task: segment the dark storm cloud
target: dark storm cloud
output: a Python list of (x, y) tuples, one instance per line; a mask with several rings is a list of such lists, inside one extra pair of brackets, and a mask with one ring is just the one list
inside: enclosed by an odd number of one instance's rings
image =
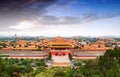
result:
[(12, 14), (16, 14), (14, 15), (18, 14), (16, 15), (21, 14), (21, 16), (26, 16), (27, 14), (30, 15), (28, 14), (40, 15), (46, 12), (47, 11), (46, 8), (47, 7), (55, 3), (57, 3), (57, 0), (0, 0), (0, 14), (3, 15), (10, 14), (8, 15)]
[(0, 29), (2, 30), (6, 30), (10, 27), (8, 26), (14, 25), (18, 23), (23, 20), (33, 20), (37, 19), (37, 17), (42, 15), (46, 13), (48, 11), (45, 9), (53, 4), (59, 3), (58, 0), (0, 0)]
[(34, 20), (38, 18), (40, 16), (44, 15), (50, 11), (48, 8), (49, 7), (53, 5), (55, 5), (60, 6), (60, 7), (65, 5), (65, 6), (69, 4), (71, 1), (71, 0), (70, 1), (68, 0), (60, 1), (62, 0), (0, 0), (0, 20), (4, 21), (0, 23), (0, 24), (11, 21), (12, 20), (14, 21), (15, 18), (18, 22), (21, 20), (27, 19)]
[(65, 6), (70, 4), (70, 2), (71, 4), (73, 0), (0, 0), (0, 13), (6, 14), (15, 13), (19, 13), (17, 14), (25, 12), (27, 13), (31, 13), (38, 14), (39, 15), (44, 13), (47, 12), (46, 8), (51, 5), (54, 4), (55, 4), (59, 6)]
[(22, 20), (26, 19), (30, 20), (34, 20), (38, 18), (38, 17), (43, 15), (47, 13), (48, 12), (50, 11), (46, 8), (52, 5), (57, 5), (61, 7), (61, 6), (65, 6), (70, 4), (72, 1), (73, 0), (0, 0), (0, 21), (3, 21), (1, 22), (0, 22), (0, 26), (6, 25), (10, 26), (8, 25), (13, 25), (11, 21), (15, 22), (14, 23), (14, 24), (21, 21)]

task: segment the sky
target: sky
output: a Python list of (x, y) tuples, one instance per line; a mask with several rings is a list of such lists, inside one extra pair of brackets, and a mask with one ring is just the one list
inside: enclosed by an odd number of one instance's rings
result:
[(120, 34), (120, 0), (0, 0), (0, 36), (14, 36), (15, 34), (19, 36), (109, 36), (107, 35), (119, 36)]

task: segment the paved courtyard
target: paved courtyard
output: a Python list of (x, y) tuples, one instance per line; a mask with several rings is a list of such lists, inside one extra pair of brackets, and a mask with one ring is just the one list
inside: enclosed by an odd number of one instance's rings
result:
[(68, 55), (64, 56), (52, 56), (53, 61), (56, 63), (70, 63), (70, 61)]

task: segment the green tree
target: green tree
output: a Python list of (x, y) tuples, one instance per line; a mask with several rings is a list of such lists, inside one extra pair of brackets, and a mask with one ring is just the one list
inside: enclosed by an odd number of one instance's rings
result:
[(69, 52), (69, 56), (68, 54), (70, 60), (72, 61), (72, 59), (73, 59), (71, 54)]
[(50, 60), (52, 59), (52, 56), (50, 52), (47, 59)]
[(78, 46), (73, 47), (76, 49), (77, 49), (80, 47)]
[(6, 48), (8, 46), (4, 43), (2, 43), (1, 42), (0, 47)]
[(109, 69), (106, 73), (106, 77), (120, 77), (120, 65), (117, 59), (116, 58), (113, 62), (113, 67), (112, 65), (111, 69)]
[(42, 46), (38, 45), (37, 48), (38, 46), (38, 50), (41, 50)]
[(117, 48), (114, 50), (114, 54), (120, 65), (120, 48)]
[(53, 77), (66, 77), (64, 72), (60, 70), (61, 71), (56, 71)]

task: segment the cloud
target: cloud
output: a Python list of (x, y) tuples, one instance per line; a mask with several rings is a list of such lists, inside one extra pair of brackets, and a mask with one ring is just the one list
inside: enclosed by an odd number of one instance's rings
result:
[[(46, 36), (59, 36), (57, 35), (66, 36), (82, 35), (95, 35), (93, 36), (100, 35), (104, 35), (104, 33), (107, 34), (118, 34), (119, 32), (118, 33), (119, 29), (118, 31), (119, 27), (119, 22), (120, 16), (118, 17), (110, 18), (106, 18), (100, 19), (97, 21), (95, 20), (94, 22), (88, 21), (91, 23), (85, 23), (85, 22), (81, 24), (81, 22), (78, 22), (78, 24), (63, 24), (59, 23), (59, 27), (57, 24), (53, 23), (52, 24), (54, 25), (44, 24), (43, 24), (39, 21), (34, 20), (32, 21), (28, 20), (26, 21), (22, 21), (16, 24), (17, 25), (10, 26), (10, 29), (7, 31), (0, 32), (0, 35), (10, 35), (16, 34), (20, 36), (26, 35), (35, 36), (45, 35)], [(52, 17), (48, 17), (50, 18), (49, 21), (51, 18), (54, 18), (52, 21), (54, 20), (59, 21), (63, 23), (64, 21), (59, 19), (62, 19), (57, 17), (55, 17), (55, 19), (54, 16), (50, 16)], [(38, 19), (41, 20), (42, 20), (42, 16), (41, 18)], [(70, 21), (70, 19), (72, 17), (68, 17)], [(93, 19), (92, 18), (88, 16), (88, 18), (89, 18)], [(11, 29), (12, 31), (9, 30)], [(86, 22), (88, 22), (87, 20)], [(0, 28), (1, 30), (1, 26)], [(94, 15), (93, 16), (94, 18)], [(47, 24), (47, 21), (46, 22)], [(8, 33), (9, 31), (9, 34)]]
[(41, 15), (46, 13), (47, 11), (48, 13), (48, 9), (46, 9), (52, 5), (62, 6), (66, 6), (70, 4), (71, 3), (73, 3), (71, 2), (75, 0), (63, 0), (65, 1), (59, 0), (0, 0), (0, 14), (4, 14), (2, 15), (7, 14), (13, 14), (14, 12), (14, 16), (16, 14), (20, 14), (25, 15), (30, 14)]
[(103, 14), (99, 13), (89, 13), (87, 14), (86, 14), (82, 20), (82, 22), (88, 22), (98, 20), (109, 18), (116, 17), (116, 16), (120, 16), (120, 13), (114, 13), (116, 14), (112, 13), (107, 13)]
[(43, 9), (50, 5), (57, 1), (58, 0), (0, 0), (0, 10), (1, 8), (0, 12), (8, 12), (6, 11), (11, 12), (16, 12), (25, 11), (23, 12), (31, 11), (31, 10), (36, 12), (37, 11), (41, 10), (42, 11), (46, 9)]
[(35, 24), (31, 22), (27, 21), (23, 21), (14, 26), (10, 26), (11, 29), (21, 30), (25, 30), (33, 28)]
[(14, 18), (16, 22), (16, 19), (18, 23), (19, 22), (24, 19), (29, 19), (33, 20), (31, 19), (36, 19), (37, 17), (47, 13), (48, 12), (47, 7), (51, 6), (52, 5), (58, 1), (56, 0), (0, 0), (0, 20), (4, 21), (5, 22), (9, 22), (8, 18), (9, 19), (10, 19), (14, 21)]
[(81, 17), (83, 18), (77, 17), (67, 16), (63, 17), (49, 16), (51, 15), (40, 16), (37, 21), (39, 23), (45, 26), (45, 25), (49, 26), (47, 25), (54, 25), (58, 26), (61, 25), (59, 26), (64, 25), (74, 25), (86, 23), (95, 21), (104, 19), (108, 18), (117, 17), (115, 16), (120, 16), (120, 14), (119, 13), (115, 14), (109, 13), (104, 14), (92, 13), (87, 13), (89, 14), (85, 14)]
[[(12, 31), (17, 30), (34, 30), (32, 29), (36, 30), (40, 29), (40, 30), (44, 29), (45, 30), (47, 26), (48, 29), (48, 26), (52, 26), (56, 27), (61, 26), (69, 26), (70, 28), (71, 24), (73, 26), (77, 26), (75, 25), (83, 26), (78, 24), (84, 24), (90, 22), (94, 22), (98, 20), (106, 19), (114, 17), (120, 16), (119, 12), (118, 14), (109, 14), (111, 13), (107, 14), (96, 14), (90, 13), (88, 14), (83, 15), (83, 18), (77, 17), (68, 16), (60, 17), (52, 16), (48, 15), (40, 16), (35, 19), (31, 19), (27, 20), (27, 21), (23, 19), (24, 20), (19, 20), (19, 21), (16, 19), (15, 18), (13, 23), (12, 21), (8, 16), (9, 22), (5, 23), (7, 22), (0, 20), (3, 22), (0, 22), (0, 29), (1, 31), (14, 30)], [(49, 28), (50, 30), (50, 27)]]
[(43, 17), (39, 17), (38, 23), (39, 22), (44, 25), (63, 25), (76, 24), (79, 22), (79, 18), (70, 16), (62, 17), (48, 16), (41, 16)]
[[(68, 8), (69, 10), (69, 6), (70, 6), (76, 2), (76, 0), (0, 0), (0, 30), (4, 31), (11, 30), (22, 30), (31, 29), (36, 28), (34, 29), (41, 28), (41, 26), (65, 26), (77, 25), (82, 24), (90, 22), (93, 22), (97, 20), (101, 20), (103, 19), (115, 17), (120, 15), (120, 13), (102, 13), (104, 12), (96, 13), (89, 13), (89, 10), (87, 14), (81, 14), (77, 16), (79, 17), (74, 17), (74, 15), (68, 16), (67, 15), (65, 16), (63, 15), (62, 17), (58, 16), (57, 16), (53, 14), (53, 16), (49, 15), (46, 15), (47, 12), (51, 11), (51, 9), (47, 8), (53, 5), (64, 8)], [(53, 9), (58, 7), (52, 7), (52, 8), (52, 10), (55, 10)], [(25, 20), (28, 20), (28, 22), (23, 21)], [(27, 25), (25, 25), (23, 27), (23, 23)], [(62, 12), (61, 14), (63, 14)], [(22, 28), (21, 26), (22, 24)], [(79, 25), (81, 26), (83, 25)], [(71, 11), (71, 8), (70, 9)]]
[[(24, 20), (35, 20), (39, 18), (37, 17), (40, 17), (44, 15), (50, 11), (48, 7), (53, 6), (51, 5), (61, 6), (59, 7), (64, 6), (70, 5), (69, 4), (73, 1), (71, 0), (63, 0), (65, 1), (59, 0), (0, 0), (0, 26), (4, 26), (4, 27), (8, 28), (8, 26), (15, 25)], [(2, 28), (0, 29), (4, 29), (4, 30), (6, 29)]]

